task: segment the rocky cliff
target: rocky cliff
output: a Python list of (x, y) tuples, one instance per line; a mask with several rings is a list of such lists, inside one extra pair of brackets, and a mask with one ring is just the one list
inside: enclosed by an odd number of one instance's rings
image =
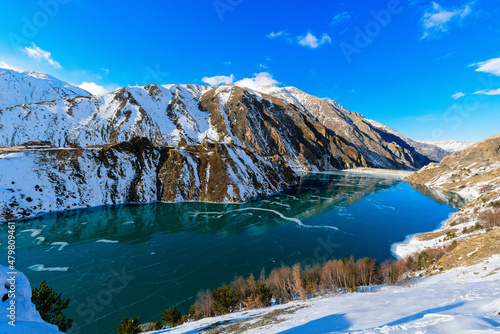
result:
[[(346, 110), (334, 101), (317, 98), (292, 87), (265, 86), (255, 90), (231, 85), (212, 87), (193, 85), (148, 85), (141, 87), (126, 87), (102, 96), (89, 96), (41, 73), (0, 72), (0, 77), (22, 76), (17, 82), (34, 78), (33, 88), (21, 90), (23, 96), (31, 94), (22, 104), (10, 100), (10, 106), (0, 111), (0, 149), (0, 220), (29, 216), (39, 212), (127, 202), (180, 201), (240, 202), (279, 191), (297, 182), (296, 170), (321, 170), (366, 167), (413, 170), (429, 163), (430, 159), (418, 152), (395, 132), (376, 126), (359, 114)], [(51, 149), (24, 147), (25, 142), (51, 142)], [(68, 90), (57, 90), (45, 95), (28, 93), (46, 91), (49, 83)]]
[(147, 138), (157, 146), (173, 145), (178, 146), (208, 142), (232, 143), (261, 156), (272, 156), (277, 154), (283, 157), (289, 165), (310, 169), (346, 168), (360, 166), (407, 169), (419, 168), (431, 161), (420, 154), (398, 137), (371, 126), (362, 116), (336, 107), (333, 103), (322, 100), (293, 89), (286, 96), (277, 91), (268, 94), (230, 85), (212, 88), (199, 86), (183, 85), (160, 86), (152, 84), (142, 87), (129, 87), (120, 89), (104, 96), (78, 97), (4, 109), (0, 114), (0, 123), (8, 125), (0, 128), (0, 145), (13, 146), (32, 140), (50, 141), (56, 147), (101, 145), (114, 144), (139, 136)]
[(155, 201), (174, 202), (179, 201), (238, 202), (247, 201), (257, 196), (273, 194), (298, 181), (296, 174), (278, 157), (262, 157), (230, 144), (218, 143), (206, 143), (198, 145), (190, 145), (180, 148), (154, 146), (147, 138), (135, 138), (130, 141), (104, 147), (91, 149), (62, 149), (23, 151), (0, 155), (0, 170), (13, 172), (0, 174), (0, 220), (30, 216), (40, 212), (78, 208), (105, 204), (128, 203), (145, 203)]

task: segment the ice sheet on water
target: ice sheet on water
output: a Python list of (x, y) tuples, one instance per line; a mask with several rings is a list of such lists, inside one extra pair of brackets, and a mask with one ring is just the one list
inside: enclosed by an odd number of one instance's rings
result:
[(43, 264), (36, 264), (29, 267), (27, 268), (33, 271), (41, 272), (44, 271), (50, 271), (48, 272), (54, 271), (58, 271), (63, 272), (68, 271), (69, 268), (67, 267), (45, 267), (45, 265)]

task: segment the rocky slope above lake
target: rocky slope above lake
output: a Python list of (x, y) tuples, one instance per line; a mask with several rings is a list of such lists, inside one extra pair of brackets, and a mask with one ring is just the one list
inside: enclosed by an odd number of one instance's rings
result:
[(474, 144), (460, 151), (454, 153), (446, 157), (438, 164), (431, 164), (414, 173), (408, 179), (409, 182), (421, 183), (430, 186), (459, 193), (461, 195), (466, 198), (473, 199), (491, 191), (500, 191), (500, 135), (496, 135)]
[(431, 161), (399, 138), (370, 125), (361, 115), (340, 109), (334, 104), (291, 88), (294, 94), (280, 95), (285, 89), (270, 95), (240, 87), (228, 85), (213, 88), (193, 85), (177, 85), (161, 86), (153, 84), (142, 87), (126, 87), (103, 96), (77, 97), (5, 109), (0, 112), (0, 145), (13, 146), (35, 140), (49, 141), (56, 147), (103, 145), (114, 144), (131, 139), (136, 136), (148, 138), (153, 144), (161, 146), (170, 145), (177, 146), (201, 144), (206, 141), (232, 143), (261, 156), (281, 155), (290, 166), (312, 169), (345, 168), (360, 166), (406, 169), (418, 168)]
[[(321, 170), (366, 167), (413, 170), (433, 161), (410, 145), (403, 135), (378, 125), (358, 114), (342, 108), (337, 102), (318, 98), (291, 87), (264, 86), (255, 90), (231, 85), (212, 87), (193, 85), (163, 85), (151, 84), (141, 87), (126, 87), (101, 96), (93, 96), (46, 75), (34, 72), (24, 73), (1, 70), (0, 80), (16, 82), (17, 90), (6, 84), (4, 94), (26, 98), (3, 101), (11, 106), (0, 110), (0, 172), (0, 220), (27, 216), (46, 211), (125, 202), (180, 201), (240, 202), (279, 191), (297, 182), (293, 170)], [(29, 147), (22, 144), (41, 141), (50, 143), (52, 148)]]
[(120, 203), (145, 203), (155, 201), (173, 202), (178, 201), (238, 202), (247, 201), (257, 196), (275, 193), (299, 180), (296, 174), (278, 157), (262, 157), (230, 144), (208, 143), (197, 145), (188, 145), (181, 149), (153, 146), (147, 138), (135, 138), (130, 141), (95, 149), (63, 149), (23, 151), (0, 155), (0, 170), (13, 172), (0, 174), (0, 220), (29, 216), (41, 212)]

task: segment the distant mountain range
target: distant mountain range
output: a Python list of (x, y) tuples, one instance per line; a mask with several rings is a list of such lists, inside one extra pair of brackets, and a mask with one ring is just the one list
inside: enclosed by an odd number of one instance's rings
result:
[(418, 140), (417, 142), (424, 144), (427, 144), (436, 146), (450, 153), (453, 153), (464, 149), (473, 144), (473, 143), (469, 142), (453, 140), (436, 140), (432, 141), (424, 140)]
[(134, 202), (198, 200), (214, 202), (242, 202), (257, 196), (274, 193), (298, 180), (292, 170), (321, 170), (366, 167), (414, 170), (443, 157), (447, 152), (433, 145), (415, 142), (390, 128), (343, 108), (335, 101), (318, 98), (293, 87), (262, 86), (254, 90), (231, 85), (212, 87), (193, 85), (163, 85), (151, 84), (140, 87), (126, 87), (102, 96), (96, 96), (45, 74), (0, 70), (0, 87), (2, 106), (0, 112), (0, 146), (14, 147), (32, 141), (50, 142), (55, 149), (26, 150), (22, 148), (5, 148), (0, 151), (0, 170), (18, 170), (17, 175), (0, 177), (0, 198), (5, 205), (0, 208), (0, 218), (32, 215), (37, 212), (113, 203)]
[(435, 164), (428, 166), (413, 174), (409, 179), (409, 181), (458, 193), (465, 198), (474, 199), (491, 192), (495, 197), (499, 197), (500, 185), (500, 135), (495, 135), (479, 142), (470, 145), (465, 148), (450, 155), (443, 159), (439, 164)]

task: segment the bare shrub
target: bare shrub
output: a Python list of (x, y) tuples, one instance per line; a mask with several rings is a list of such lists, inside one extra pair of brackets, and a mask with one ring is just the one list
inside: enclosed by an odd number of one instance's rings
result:
[(376, 274), (376, 261), (369, 258), (363, 258), (365, 259), (360, 259), (356, 262), (355, 266), (355, 270), (359, 279), (360, 284), (365, 287), (370, 287), (373, 282), (374, 278)]
[(286, 266), (282, 265), (282, 267), (273, 269), (270, 274), (266, 281), (266, 285), (275, 299), (277, 303), (282, 303), (290, 301), (292, 298), (292, 289), (293, 281), (292, 272), (291, 268)]
[(304, 281), (302, 277), (302, 269), (300, 263), (298, 263), (293, 266), (292, 270), (293, 282), (293, 288), (294, 294), (298, 296), (300, 299), (305, 300), (307, 296), (304, 287)]
[(492, 228), (500, 226), (500, 211), (492, 211), (485, 213), (481, 214), (480, 219), (483, 223), (484, 228)]

